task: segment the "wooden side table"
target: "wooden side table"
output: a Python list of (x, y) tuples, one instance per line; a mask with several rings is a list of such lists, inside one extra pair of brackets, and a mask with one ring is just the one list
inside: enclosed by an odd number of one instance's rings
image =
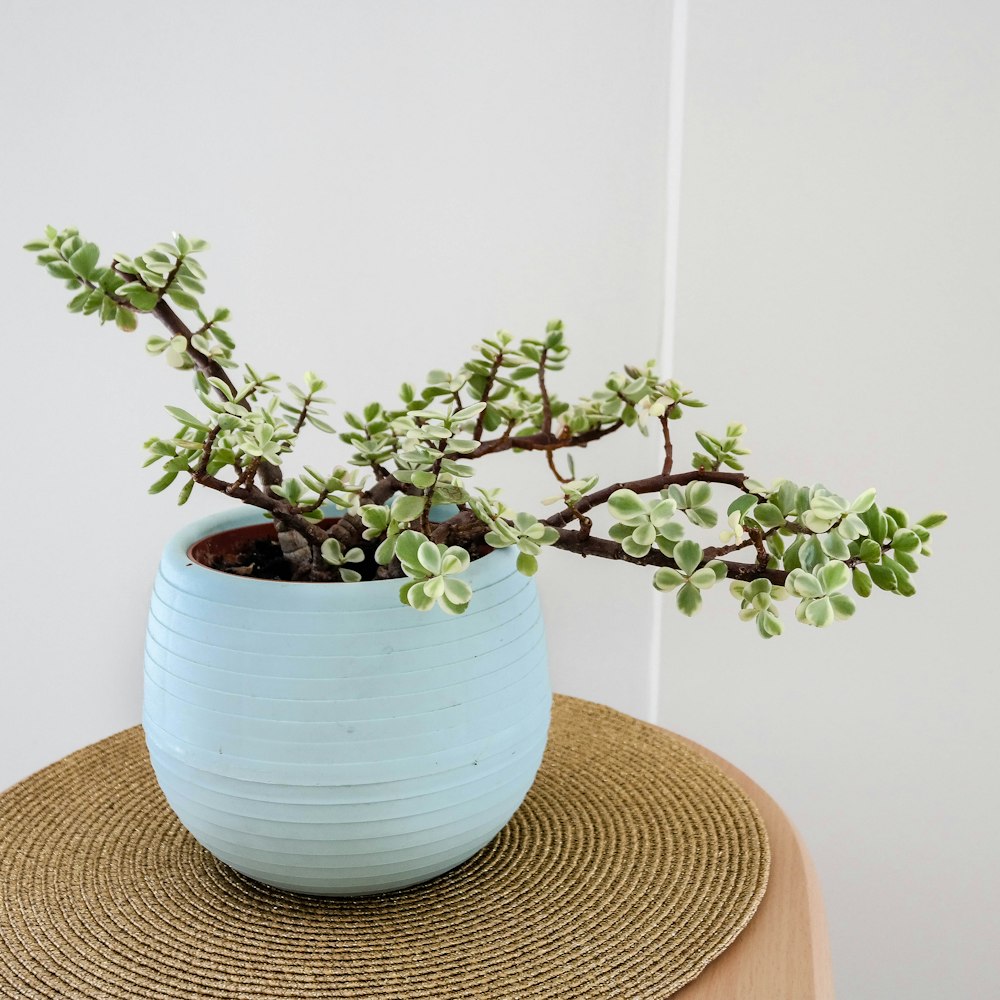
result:
[(673, 995), (681, 1000), (834, 1000), (834, 989), (827, 927), (818, 878), (802, 839), (782, 809), (764, 790), (729, 762), (701, 746), (683, 738), (685, 743), (708, 757), (746, 792), (763, 816), (772, 851), (768, 889), (753, 920), (736, 941), (695, 980)]

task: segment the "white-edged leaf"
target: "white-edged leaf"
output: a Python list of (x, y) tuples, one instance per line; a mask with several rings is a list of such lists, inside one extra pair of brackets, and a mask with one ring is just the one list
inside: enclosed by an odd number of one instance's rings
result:
[(669, 592), (686, 583), (685, 577), (676, 570), (669, 567), (661, 567), (655, 573), (653, 579), (653, 584), (656, 589), (665, 592)]
[(676, 543), (673, 552), (673, 557), (684, 576), (691, 576), (701, 563), (702, 557), (702, 547), (696, 542), (689, 539)]

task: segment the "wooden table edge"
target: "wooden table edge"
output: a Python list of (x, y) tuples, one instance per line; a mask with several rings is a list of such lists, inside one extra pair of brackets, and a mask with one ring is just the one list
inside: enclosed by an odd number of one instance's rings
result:
[(828, 930), (818, 875), (801, 836), (779, 805), (756, 783), (736, 767), (703, 746), (680, 735), (681, 741), (710, 759), (748, 795), (760, 812), (769, 836), (772, 857), (768, 888), (755, 916), (733, 944), (694, 981), (673, 995), (681, 1000), (835, 1000)]

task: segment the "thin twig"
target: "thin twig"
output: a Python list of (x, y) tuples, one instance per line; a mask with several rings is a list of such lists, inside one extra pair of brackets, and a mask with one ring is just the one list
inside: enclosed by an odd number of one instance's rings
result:
[(670, 414), (676, 404), (671, 404), (660, 418), (661, 425), (664, 441), (664, 458), (662, 468), (662, 474), (666, 476), (671, 474), (673, 461), (673, 447), (669, 428)]

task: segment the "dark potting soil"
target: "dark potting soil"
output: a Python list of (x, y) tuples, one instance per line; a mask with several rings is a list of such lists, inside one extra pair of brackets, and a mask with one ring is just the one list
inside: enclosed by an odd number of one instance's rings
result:
[(208, 564), (210, 568), (235, 575), (248, 576), (253, 578), (280, 581), (289, 581), (293, 579), (291, 564), (286, 560), (278, 542), (272, 539), (256, 539), (237, 550), (214, 554)]

